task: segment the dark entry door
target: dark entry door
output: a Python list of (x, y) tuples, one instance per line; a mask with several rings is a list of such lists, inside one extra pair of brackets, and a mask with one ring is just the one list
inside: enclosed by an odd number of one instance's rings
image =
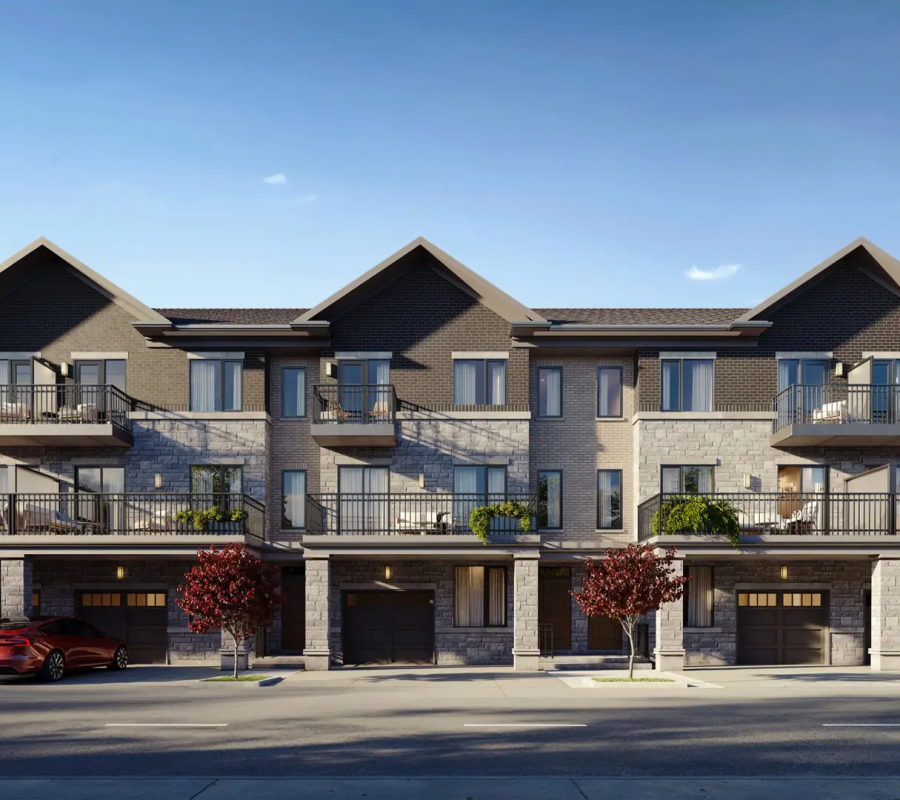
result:
[(344, 664), (385, 664), (396, 663), (433, 664), (435, 660), (434, 633), (434, 600), (432, 591), (349, 591), (344, 593), (342, 627)]
[(125, 640), (129, 649), (129, 662), (133, 664), (165, 664), (167, 655), (167, 618), (166, 593), (161, 591), (148, 591), (98, 592), (80, 591), (76, 597), (76, 616), (91, 624), (104, 633)]
[(287, 652), (301, 652), (305, 647), (305, 572), (302, 566), (282, 568), (282, 641), (281, 650)]
[(567, 567), (542, 567), (539, 571), (539, 626), (549, 626), (552, 631), (552, 640), (545, 643), (555, 652), (572, 650), (572, 598), (569, 593), (571, 589), (571, 569)]
[(827, 663), (826, 647), (829, 612), (829, 597), (827, 592), (738, 592), (738, 663), (744, 665), (819, 665)]
[(604, 616), (593, 616), (588, 618), (588, 650), (621, 652), (623, 644), (623, 631), (620, 622)]

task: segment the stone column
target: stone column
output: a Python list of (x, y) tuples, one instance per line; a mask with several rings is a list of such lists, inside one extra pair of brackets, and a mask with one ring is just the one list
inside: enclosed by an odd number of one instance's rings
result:
[(871, 588), (871, 646), (870, 651), (872, 669), (878, 671), (900, 671), (900, 559), (879, 558), (873, 565)]
[[(656, 671), (681, 672), (684, 668), (684, 659), (685, 655), (683, 631), (683, 601), (680, 599), (672, 603), (667, 603), (655, 612), (655, 643), (654, 654)], [(684, 562), (677, 560), (672, 563), (673, 575), (679, 576), (683, 575), (684, 567)]]
[(514, 641), (513, 652), (515, 669), (525, 671), (539, 671), (538, 604), (538, 571), (539, 561), (536, 553), (516, 557), (514, 564)]
[(306, 646), (304, 650), (305, 670), (329, 670), (331, 665), (330, 632), (330, 562), (327, 556), (319, 557), (306, 553), (305, 585), (306, 613), (305, 627), (306, 633)]
[(32, 611), (33, 577), (33, 562), (24, 559), (0, 560), (0, 617), (29, 615)]
[[(220, 659), (220, 669), (223, 671), (233, 672), (234, 666), (234, 641), (232, 636), (222, 629), (221, 634)], [(250, 667), (250, 658), (255, 649), (255, 637), (240, 643), (237, 656), (238, 660), (238, 671), (247, 671)]]

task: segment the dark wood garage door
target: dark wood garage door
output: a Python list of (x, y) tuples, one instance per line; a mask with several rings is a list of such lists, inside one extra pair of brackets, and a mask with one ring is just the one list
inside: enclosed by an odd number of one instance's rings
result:
[(167, 616), (166, 593), (158, 591), (89, 592), (81, 591), (76, 594), (76, 616), (90, 623), (103, 632), (126, 641), (129, 648), (129, 662), (135, 664), (165, 664), (167, 652)]
[(342, 632), (344, 664), (389, 664), (394, 663), (433, 664), (435, 660), (434, 625), (434, 599), (432, 591), (346, 591), (343, 598)]
[(826, 648), (829, 613), (829, 597), (827, 592), (738, 592), (738, 663), (744, 665), (819, 665), (827, 663)]

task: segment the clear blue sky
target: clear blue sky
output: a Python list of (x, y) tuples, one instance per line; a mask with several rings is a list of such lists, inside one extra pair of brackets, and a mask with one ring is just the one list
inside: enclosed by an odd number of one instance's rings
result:
[[(900, 2), (864, 2), (622, 2), (500, 0), (415, 2), (212, 0), (129, 2), (119, 0), (4, 2), (0, 18), (0, 252), (4, 258), (43, 234), (151, 305), (307, 306), (318, 301), (420, 234), (532, 306), (752, 305), (861, 234), (900, 257), (900, 94)], [(737, 265), (719, 280), (690, 280), (686, 272)]]

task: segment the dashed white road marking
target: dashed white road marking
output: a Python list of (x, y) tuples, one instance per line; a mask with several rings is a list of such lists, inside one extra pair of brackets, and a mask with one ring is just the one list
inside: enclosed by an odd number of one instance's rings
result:
[(894, 727), (900, 727), (900, 723), (824, 723), (822, 727), (885, 727), (889, 728)]
[(588, 726), (585, 724), (562, 724), (540, 723), (466, 723), (463, 727), (480, 728), (583, 728)]
[(108, 723), (103, 727), (112, 728), (151, 728), (155, 727), (194, 728), (218, 728), (227, 727), (228, 723)]

